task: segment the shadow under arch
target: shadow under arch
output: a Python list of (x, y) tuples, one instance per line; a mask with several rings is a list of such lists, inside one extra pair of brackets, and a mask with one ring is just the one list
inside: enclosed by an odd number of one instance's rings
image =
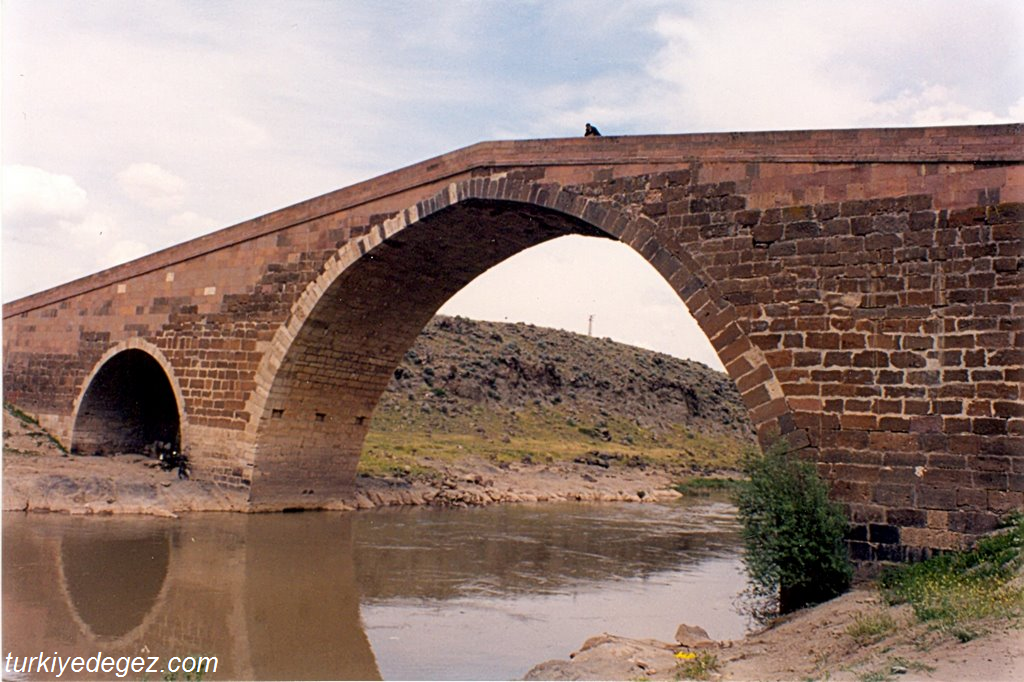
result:
[(75, 454), (113, 454), (121, 452), (141, 453), (146, 446), (156, 441), (170, 443), (174, 449), (182, 451), (186, 444), (182, 442), (185, 418), (181, 391), (170, 364), (157, 347), (140, 339), (131, 339), (108, 350), (85, 380), (74, 407), (71, 441), (71, 452)]
[[(293, 307), (289, 320), (279, 329), (257, 373), (257, 386), (247, 410), (252, 416), (248, 431), (254, 442), (253, 476), (249, 502), (256, 508), (318, 507), (350, 491), (372, 411), (403, 355), (442, 304), (479, 275), (514, 254), (551, 239), (572, 234), (618, 239), (634, 249), (665, 278), (697, 321), (740, 390), (762, 442), (772, 433), (793, 434), (798, 430), (779, 383), (760, 350), (748, 339), (736, 311), (690, 255), (661, 241), (656, 221), (630, 212), (608, 200), (587, 197), (556, 185), (509, 181), (503, 178), (476, 178), (455, 184), (372, 228), (370, 234), (346, 244), (331, 258)], [(806, 444), (806, 435), (789, 438), (795, 448)]]

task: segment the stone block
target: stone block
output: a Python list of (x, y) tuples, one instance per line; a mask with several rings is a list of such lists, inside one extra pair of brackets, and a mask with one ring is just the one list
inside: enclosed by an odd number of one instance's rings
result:
[(926, 510), (902, 508), (903, 509), (891, 509), (886, 511), (886, 521), (893, 526), (902, 527), (924, 527), (928, 525), (928, 514)]
[(868, 529), (868, 540), (873, 543), (896, 544), (900, 543), (900, 530), (896, 525), (888, 524), (869, 524)]

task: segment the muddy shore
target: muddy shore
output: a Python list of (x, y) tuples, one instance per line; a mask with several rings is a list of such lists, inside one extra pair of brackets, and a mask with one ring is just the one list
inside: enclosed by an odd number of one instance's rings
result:
[[(155, 461), (134, 454), (98, 458), (73, 456), (56, 459), (16, 454), (4, 456), (3, 511), (28, 511), (79, 514), (141, 514), (168, 516), (197, 511), (246, 511), (245, 495), (204, 482), (179, 479), (175, 473), (160, 470)], [(461, 464), (445, 466), (444, 475), (434, 482), (402, 478), (359, 477), (353, 494), (325, 507), (329, 510), (358, 510), (392, 506), (422, 506), (465, 507), (504, 503), (564, 501), (612, 501), (657, 502), (679, 498), (679, 494), (669, 487), (673, 481), (665, 471), (595, 471), (587, 465), (567, 463), (513, 465), (502, 470), (483, 460), (469, 459)]]

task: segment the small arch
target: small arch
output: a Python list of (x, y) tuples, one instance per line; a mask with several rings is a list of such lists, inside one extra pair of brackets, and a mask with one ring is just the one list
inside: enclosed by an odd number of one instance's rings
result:
[(146, 446), (158, 441), (171, 444), (174, 449), (182, 451), (185, 444), (182, 440), (184, 417), (180, 388), (169, 363), (158, 348), (140, 339), (133, 339), (108, 350), (96, 365), (87, 379), (75, 404), (71, 445), (71, 453), (88, 455), (127, 452), (141, 453)]

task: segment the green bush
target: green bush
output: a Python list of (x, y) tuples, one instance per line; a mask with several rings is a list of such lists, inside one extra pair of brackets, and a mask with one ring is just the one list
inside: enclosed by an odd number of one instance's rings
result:
[(813, 465), (788, 453), (785, 441), (778, 440), (762, 455), (750, 453), (743, 464), (749, 480), (736, 495), (746, 552), (744, 561), (752, 582), (751, 592), (761, 603), (760, 616), (772, 611), (785, 613), (833, 598), (848, 588), (852, 575), (844, 538), (847, 528), (847, 520), (840, 507), (829, 499), (827, 488), (818, 476)]

